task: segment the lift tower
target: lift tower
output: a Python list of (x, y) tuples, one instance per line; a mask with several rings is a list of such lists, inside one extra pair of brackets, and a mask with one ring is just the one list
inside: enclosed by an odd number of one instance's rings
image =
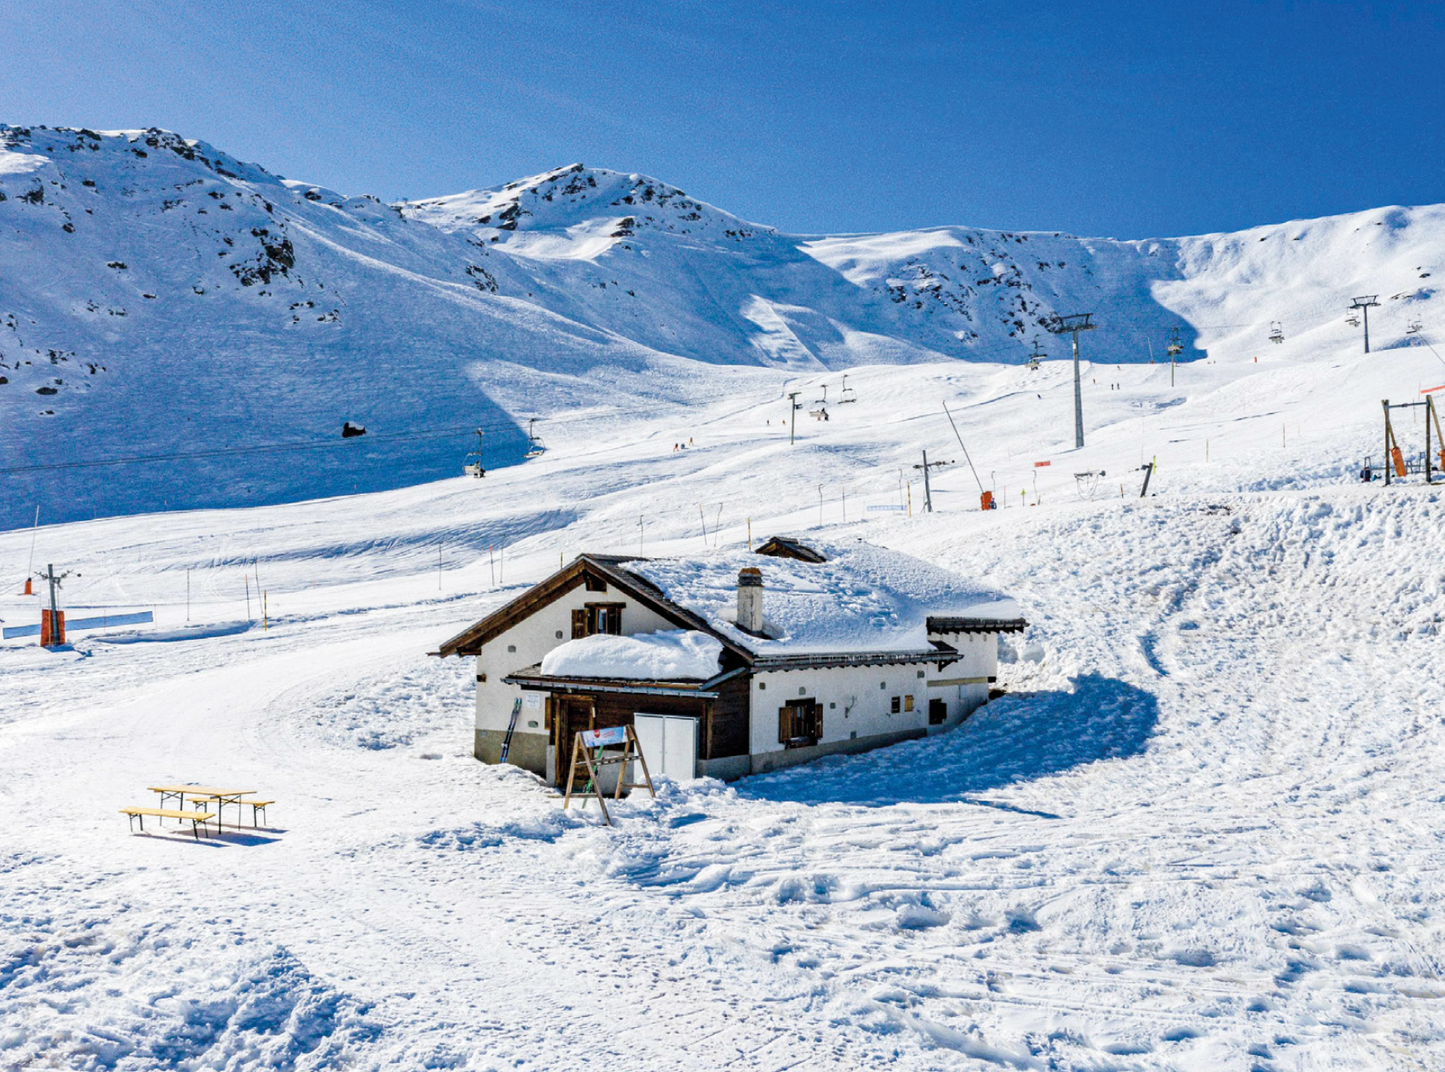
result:
[(1364, 353), (1370, 353), (1368, 329), (1368, 308), (1373, 307), (1378, 307), (1380, 303), (1376, 300), (1378, 295), (1353, 297), (1353, 303), (1349, 308), (1353, 310), (1359, 310), (1363, 313), (1364, 347)]
[(1081, 314), (1056, 315), (1047, 326), (1053, 334), (1071, 334), (1074, 372), (1076, 441), (1076, 448), (1082, 448), (1084, 443), (1081, 378), (1078, 335), (1080, 331), (1093, 330), (1096, 326), (1091, 321), (1092, 313), (1079, 313)]

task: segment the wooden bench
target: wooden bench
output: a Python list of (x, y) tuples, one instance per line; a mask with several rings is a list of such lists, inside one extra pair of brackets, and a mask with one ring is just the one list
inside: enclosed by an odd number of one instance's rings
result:
[(274, 800), (253, 800), (247, 799), (237, 802), (242, 805), (250, 805), (253, 809), (253, 827), (258, 827), (257, 818), (258, 814), (264, 814), (268, 805), (275, 802)]
[(191, 820), (193, 826), (193, 835), (199, 841), (199, 831), (202, 824), (216, 817), (216, 812), (186, 811), (175, 809), (136, 807), (129, 807), (120, 809), (123, 814), (127, 814), (133, 832), (135, 819), (139, 818), (142, 831), (144, 831), (144, 817), (149, 816), (161, 819)]

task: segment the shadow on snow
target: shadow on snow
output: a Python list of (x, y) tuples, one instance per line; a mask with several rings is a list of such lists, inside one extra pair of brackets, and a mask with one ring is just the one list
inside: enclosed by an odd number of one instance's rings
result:
[[(808, 803), (835, 802), (871, 806), (899, 803), (972, 803), (1015, 811), (1028, 811), (1009, 804), (969, 797), (977, 793), (1062, 773), (1101, 760), (1141, 755), (1158, 722), (1158, 706), (1155, 696), (1122, 681), (1085, 674), (1073, 680), (1073, 690), (1010, 694), (987, 705), (954, 731), (853, 756), (832, 756), (798, 767), (743, 779), (735, 785), (741, 796)], [(1027, 812), (1056, 819), (1045, 812)]]

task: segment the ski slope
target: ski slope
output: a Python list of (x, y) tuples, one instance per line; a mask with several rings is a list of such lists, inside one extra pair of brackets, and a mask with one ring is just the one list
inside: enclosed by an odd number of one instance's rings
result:
[[(1352, 296), (1378, 293), (1371, 342), (1380, 351), (1433, 338), (1436, 282), (1445, 270), (1445, 207), (1391, 208), (1202, 237), (1132, 241), (952, 226), (882, 235), (792, 236), (743, 220), (649, 176), (571, 165), (491, 189), (392, 205), (277, 176), (206, 144), (160, 130), (110, 132), (0, 126), (0, 529), (30, 525), (36, 512), (55, 522), (170, 510), (260, 505), (406, 487), (451, 476), (482, 428), (489, 468), (521, 462), (532, 417), (544, 438), (611, 435), (645, 416), (685, 428), (700, 404), (864, 367), (953, 363), (972, 391), (999, 388), (999, 365), (1018, 371), (1037, 341), (1057, 360), (1068, 350), (1044, 328), (1054, 314), (1094, 311), (1098, 328), (1082, 337), (1086, 360), (1133, 367), (1161, 361), (1175, 333), (1186, 365), (1258, 357), (1273, 364), (1319, 361), (1360, 341), (1343, 316)], [(1155, 378), (1141, 404), (1170, 403)], [(366, 426), (367, 436), (342, 440), (345, 421)], [(1286, 342), (1267, 341), (1276, 322)]]
[[(18, 640), (0, 646), (0, 799), (9, 811), (0, 862), (0, 1068), (82, 1068), (836, 1069), (1426, 1069), (1445, 1065), (1442, 851), (1440, 622), (1445, 611), (1439, 490), (1358, 482), (1361, 460), (1380, 451), (1380, 397), (1412, 401), (1445, 369), (1425, 346), (1364, 355), (1353, 337), (1234, 350), (1226, 336), (1186, 366), (1085, 364), (1086, 448), (1074, 450), (1069, 364), (931, 363), (850, 368), (859, 400), (811, 418), (825, 383), (836, 400), (842, 373), (758, 367), (676, 409), (558, 424), (544, 456), (487, 475), (289, 504), (115, 517), (0, 533), (0, 580), (15, 593), (31, 559), (67, 570), (66, 606), (155, 610), (155, 626), (76, 636), (73, 650), (51, 654)], [(612, 829), (591, 812), (565, 811), (532, 776), (470, 759), (472, 666), (427, 651), (581, 550), (693, 554), (745, 544), (749, 532), (866, 540), (915, 555), (1017, 599), (1031, 626), (1006, 652), (1000, 680), (1010, 691), (952, 734), (733, 783), (664, 784), (657, 800), (626, 801)], [(146, 801), (145, 786), (174, 780), (243, 783), (276, 798), (267, 828), (196, 845), (187, 834), (129, 837), (117, 808)], [(981, 482), (1005, 505), (986, 514), (943, 409), (948, 404)], [(935, 512), (922, 511), (921, 450), (950, 464), (932, 477)], [(4, 623), (33, 621), (37, 602), (6, 595)], [(1424, 448), (1417, 416), (1397, 418), (1410, 454)], [(1149, 499), (1139, 499), (1142, 462), (1158, 459)], [(787, 390), (804, 402), (790, 446)]]

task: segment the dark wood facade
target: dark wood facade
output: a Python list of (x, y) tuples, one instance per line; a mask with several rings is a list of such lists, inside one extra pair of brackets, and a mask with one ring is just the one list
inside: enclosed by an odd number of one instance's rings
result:
[[(581, 683), (553, 686), (547, 690), (546, 726), (555, 755), (569, 755), (575, 735), (583, 731), (633, 724), (633, 716), (638, 713), (691, 717), (698, 720), (698, 760), (705, 761), (749, 754), (749, 724), (748, 675), (740, 674), (722, 682), (714, 689), (699, 695), (678, 695), (679, 690), (601, 691)], [(564, 777), (559, 764), (556, 774), (558, 782)]]

